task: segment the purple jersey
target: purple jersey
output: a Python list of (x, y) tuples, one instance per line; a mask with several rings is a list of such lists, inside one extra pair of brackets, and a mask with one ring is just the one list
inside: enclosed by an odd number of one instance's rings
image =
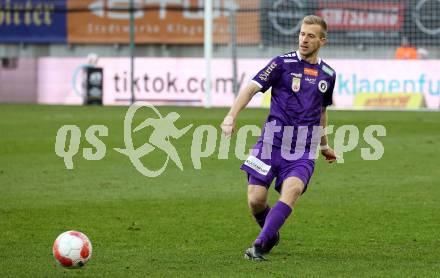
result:
[[(273, 145), (279, 147), (282, 145), (283, 133), (286, 128), (286, 134), (291, 134), (291, 145), (288, 147), (293, 151), (298, 142), (302, 144), (306, 154), (309, 152), (311, 143), (313, 126), (319, 126), (322, 108), (332, 104), (332, 97), (336, 76), (335, 71), (328, 65), (318, 58), (318, 64), (311, 64), (301, 59), (298, 52), (291, 52), (284, 55), (278, 56), (271, 60), (252, 80), (260, 87), (262, 92), (267, 91), (272, 86), (270, 112), (266, 121), (266, 125), (259, 140)], [(275, 127), (269, 134), (273, 131), (273, 136), (269, 136), (265, 131), (268, 127), (268, 123)], [(287, 130), (286, 126), (294, 127)]]

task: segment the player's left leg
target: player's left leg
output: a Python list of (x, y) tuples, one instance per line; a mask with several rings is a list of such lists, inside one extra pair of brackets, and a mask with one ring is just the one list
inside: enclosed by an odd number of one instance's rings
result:
[(305, 186), (303, 181), (297, 177), (289, 177), (283, 181), (281, 191), (281, 196), (279, 200), (271, 209), (266, 218), (265, 224), (262, 230), (258, 236), (254, 243), (255, 246), (261, 246), (264, 251), (270, 240), (275, 237), (284, 223), (291, 213), (295, 203), (304, 190)]
[(303, 192), (305, 188), (304, 182), (299, 178), (294, 176), (293, 177), (289, 177), (283, 182), (281, 190), (281, 196), (279, 200), (280, 201), (286, 204), (290, 207), (293, 208), (296, 202)]

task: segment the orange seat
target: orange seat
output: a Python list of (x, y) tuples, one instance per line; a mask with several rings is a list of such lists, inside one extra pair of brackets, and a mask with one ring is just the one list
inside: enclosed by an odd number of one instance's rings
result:
[(413, 47), (400, 47), (396, 49), (395, 56), (396, 59), (417, 59), (417, 50)]

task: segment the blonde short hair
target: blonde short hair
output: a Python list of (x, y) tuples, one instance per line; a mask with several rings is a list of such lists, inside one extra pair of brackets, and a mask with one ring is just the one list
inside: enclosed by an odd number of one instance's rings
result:
[(322, 37), (327, 37), (327, 24), (324, 19), (318, 16), (314, 15), (308, 15), (303, 18), (303, 24), (313, 25), (315, 24), (321, 26), (322, 30)]

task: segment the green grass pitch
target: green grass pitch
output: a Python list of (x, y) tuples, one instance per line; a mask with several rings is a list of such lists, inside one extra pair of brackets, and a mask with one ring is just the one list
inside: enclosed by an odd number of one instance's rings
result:
[[(189, 155), (193, 129), (181, 139), (174, 141), (185, 169), (181, 172), (172, 162), (161, 177), (147, 178), (138, 173), (127, 157), (113, 151), (114, 147), (123, 148), (123, 123), (126, 107), (74, 107), (19, 105), (0, 105), (0, 277), (376, 277), (439, 277), (440, 266), (440, 113), (396, 112), (363, 112), (329, 111), (330, 123), (335, 125), (354, 124), (362, 129), (371, 124), (383, 124), (387, 129), (387, 136), (380, 138), (386, 150), (380, 161), (365, 161), (361, 159), (360, 148), (367, 145), (362, 141), (356, 149), (344, 156), (346, 163), (329, 165), (320, 159), (306, 194), (299, 200), (292, 216), (282, 228), (280, 245), (268, 256), (269, 262), (256, 263), (244, 260), (243, 252), (252, 242), (259, 230), (248, 212), (245, 175), (239, 169), (241, 162), (230, 152), (229, 160), (218, 160), (217, 155), (202, 159), (202, 170), (195, 170)], [(83, 135), (90, 125), (100, 124), (108, 126), (110, 135), (101, 139), (107, 146), (106, 156), (101, 161), (87, 161), (82, 156), (82, 147), (91, 147), (82, 136), (80, 152), (74, 157), (74, 170), (66, 170), (63, 160), (55, 155), (54, 146), (57, 129), (66, 124), (79, 125)], [(76, 270), (67, 270), (56, 265), (51, 253), (52, 242), (61, 232), (72, 229), (81, 231), (89, 236), (93, 244), (93, 257), (86, 267)], [(191, 123), (196, 126), (207, 124), (218, 126), (227, 110), (172, 107), (159, 107), (162, 114), (173, 111), (182, 114), (176, 125), (181, 128)], [(247, 109), (240, 116), (238, 125), (253, 124), (261, 126), (268, 110)], [(142, 160), (146, 165), (159, 166), (165, 160), (162, 152), (154, 151)], [(147, 141), (146, 133), (135, 138), (137, 145)], [(135, 121), (142, 121), (149, 112), (140, 112)], [(270, 201), (274, 202), (278, 195), (271, 189)], [(247, 143), (250, 148), (256, 139), (250, 138)]]

